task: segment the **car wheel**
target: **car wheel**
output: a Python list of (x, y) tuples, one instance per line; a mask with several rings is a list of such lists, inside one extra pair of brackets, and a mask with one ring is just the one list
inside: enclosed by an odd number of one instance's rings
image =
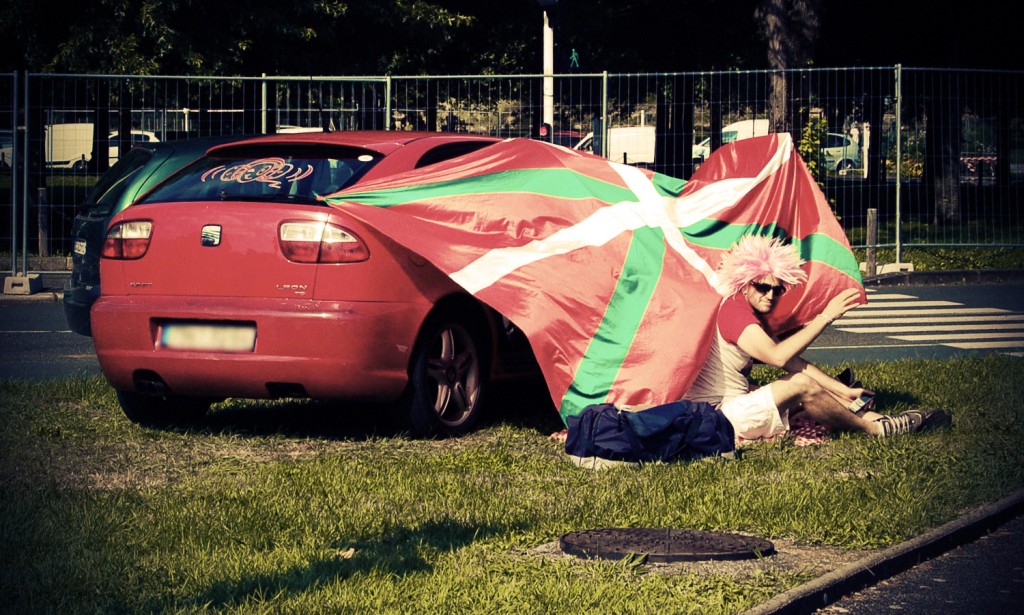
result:
[(849, 159), (845, 159), (840, 161), (837, 165), (836, 170), (839, 172), (848, 171), (854, 168), (853, 162)]
[(193, 398), (167, 394), (146, 394), (130, 391), (118, 391), (116, 396), (125, 415), (133, 422), (148, 427), (172, 427), (187, 426), (200, 420), (209, 410), (211, 401), (200, 398)]
[(418, 436), (451, 436), (464, 434), (471, 430), (479, 419), (482, 395), (485, 388), (486, 374), (483, 351), (484, 347), (479, 329), (450, 316), (442, 316), (430, 320), (425, 326), (414, 354), (405, 406), (413, 433)]

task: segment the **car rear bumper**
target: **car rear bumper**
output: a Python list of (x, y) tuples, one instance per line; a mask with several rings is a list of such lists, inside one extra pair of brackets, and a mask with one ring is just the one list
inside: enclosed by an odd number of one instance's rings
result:
[[(103, 373), (116, 389), (151, 391), (154, 381), (166, 392), (192, 396), (260, 398), (307, 395), (316, 399), (340, 399), (392, 401), (402, 393), (408, 381), (407, 370), (418, 329), (431, 306), (413, 303), (370, 303), (240, 298), (116, 297), (102, 296), (92, 308), (91, 323), (98, 360)], [(226, 352), (165, 349), (159, 338), (161, 323), (168, 321), (223, 323), (255, 323), (256, 341), (253, 352)]]
[(91, 336), (90, 310), (93, 304), (99, 297), (100, 291), (98, 286), (92, 287), (72, 286), (69, 282), (64, 285), (63, 301), (65, 317), (70, 330), (79, 335)]

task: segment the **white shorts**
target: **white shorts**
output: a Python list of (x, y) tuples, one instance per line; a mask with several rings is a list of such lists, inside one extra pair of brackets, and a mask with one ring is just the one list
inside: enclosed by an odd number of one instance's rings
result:
[(784, 433), (790, 429), (788, 411), (781, 414), (776, 404), (769, 385), (765, 385), (749, 393), (738, 396), (722, 403), (719, 408), (734, 427), (736, 437), (748, 440), (771, 437)]

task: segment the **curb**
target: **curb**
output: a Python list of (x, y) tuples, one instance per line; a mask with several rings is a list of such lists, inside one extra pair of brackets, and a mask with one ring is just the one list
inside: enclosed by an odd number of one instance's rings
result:
[(903, 543), (873, 554), (779, 595), (759, 606), (746, 611), (745, 615), (776, 615), (809, 614), (834, 602), (844, 596), (861, 590), (903, 572), (916, 565), (977, 539), (1006, 522), (1024, 513), (1024, 489), (995, 503), (978, 508), (960, 518)]
[(47, 290), (36, 292), (28, 295), (8, 294), (0, 295), (0, 301), (10, 301), (49, 302), (58, 302), (63, 300), (63, 291), (55, 291), (47, 288)]

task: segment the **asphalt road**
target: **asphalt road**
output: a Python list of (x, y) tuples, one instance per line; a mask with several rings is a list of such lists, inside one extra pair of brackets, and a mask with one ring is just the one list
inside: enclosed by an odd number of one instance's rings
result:
[(68, 329), (63, 310), (63, 304), (59, 301), (44, 301), (37, 299), (0, 299), (0, 347), (3, 351), (0, 361), (0, 378), (52, 379), (73, 375), (100, 374), (92, 338), (75, 334)]
[(823, 364), (837, 364), (847, 361), (885, 361), (904, 358), (943, 359), (966, 354), (998, 352), (1019, 355), (1024, 354), (1024, 284), (971, 284), (965, 285), (892, 287), (869, 289), (867, 306), (853, 310), (826, 330), (804, 354), (806, 359)]
[(1022, 612), (1024, 603), (1024, 517), (1018, 517), (999, 527), (989, 534), (920, 564), (902, 573), (859, 592), (847, 596), (816, 612), (828, 615), (872, 615), (880, 613), (898, 613), (908, 615), (960, 614), (1005, 614)]

